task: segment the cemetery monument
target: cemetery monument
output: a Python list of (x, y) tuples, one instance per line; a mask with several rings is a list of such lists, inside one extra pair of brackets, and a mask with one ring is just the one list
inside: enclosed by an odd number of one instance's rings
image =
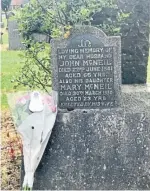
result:
[(19, 33), (17, 21), (15, 20), (13, 20), (9, 19), (8, 22), (8, 29), (9, 45), (9, 49), (12, 50), (18, 50), (23, 49), (25, 48), (22, 42), (22, 38), (20, 33)]
[(104, 32), (96, 28), (89, 26), (77, 26), (71, 30), (71, 34), (68, 39), (64, 39), (52, 40), (52, 88), (58, 92), (58, 113), (55, 125), (50, 139), (41, 162), (37, 170), (35, 177), (34, 190), (132, 190), (150, 190), (150, 179), (149, 175), (150, 159), (150, 94), (147, 86), (137, 86), (121, 85), (121, 42), (120, 37), (112, 37), (106, 36)]

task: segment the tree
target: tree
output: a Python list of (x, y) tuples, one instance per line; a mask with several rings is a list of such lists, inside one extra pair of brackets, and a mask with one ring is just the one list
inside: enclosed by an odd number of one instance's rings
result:
[[(46, 0), (44, 1), (36, 0), (32, 0), (26, 6), (17, 13), (17, 18), (19, 25), (20, 31), (24, 38), (24, 42), (26, 46), (25, 55), (25, 63), (23, 67), (19, 77), (15, 80), (17, 86), (18, 85), (22, 84), (31, 88), (38, 88), (43, 89), (48, 92), (50, 90), (51, 84), (50, 56), (50, 48), (49, 44), (45, 43), (41, 43), (35, 42), (32, 36), (33, 33), (39, 33), (46, 34), (49, 38), (49, 43), (51, 38), (54, 38), (62, 36), (65, 38), (69, 35), (71, 28), (77, 24), (84, 25), (91, 25), (93, 24), (102, 29), (107, 35), (119, 33), (120, 29), (120, 23), (129, 15), (123, 13), (118, 9), (116, 0), (58, 0), (50, 1)], [(103, 13), (104, 9), (108, 9), (111, 13), (112, 9), (115, 13), (113, 17), (105, 17), (101, 23), (93, 23), (94, 16), (98, 13)]]

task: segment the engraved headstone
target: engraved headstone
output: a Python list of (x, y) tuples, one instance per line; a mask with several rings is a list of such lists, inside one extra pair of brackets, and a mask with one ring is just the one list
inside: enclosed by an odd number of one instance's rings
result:
[(11, 50), (15, 50), (24, 49), (24, 45), (22, 43), (22, 38), (20, 33), (19, 32), (17, 22), (16, 20), (9, 20), (8, 23), (8, 29), (9, 45), (9, 49)]
[(111, 108), (116, 107), (120, 105), (120, 100), (121, 70), (121, 41), (120, 37), (108, 37), (100, 30), (96, 28), (88, 26), (77, 26), (72, 32), (69, 38), (64, 40), (52, 40), (52, 49), (53, 81), (53, 89), (58, 91), (59, 108), (65, 109), (68, 108), (76, 108), (83, 109), (88, 108), (92, 109), (97, 108)]

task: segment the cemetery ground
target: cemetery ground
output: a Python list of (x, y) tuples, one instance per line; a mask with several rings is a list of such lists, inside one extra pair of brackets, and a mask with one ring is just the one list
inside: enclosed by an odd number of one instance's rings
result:
[[(11, 83), (11, 81), (14, 75), (18, 72), (22, 65), (21, 63), (23, 59), (18, 55), (22, 52), (18, 51), (12, 51), (8, 50), (8, 33), (6, 29), (2, 29), (4, 33), (3, 38), (3, 44), (1, 45), (2, 53), (1, 52), (2, 58), (1, 77), (1, 99), (2, 117), (2, 121), (1, 136), (2, 140), (1, 145), (2, 143), (2, 148), (1, 152), (2, 154), (1, 161), (1, 165), (2, 181), (2, 185), (1, 189), (4, 190), (18, 190), (20, 187), (20, 175), (21, 153), (21, 142), (19, 137), (15, 130), (15, 128), (12, 120), (7, 101), (7, 93), (11, 93), (17, 91), (23, 90), (26, 88), (22, 87), (15, 89), (13, 87), (13, 83)], [(147, 81), (150, 85), (150, 56), (149, 58), (148, 73)]]
[(12, 120), (7, 101), (7, 93), (14, 92), (14, 91), (23, 90), (24, 88), (22, 87), (18, 89), (14, 90), (11, 81), (14, 75), (18, 72), (20, 67), (21, 67), (21, 62), (22, 58), (19, 57), (20, 51), (12, 51), (8, 50), (8, 33), (5, 27), (2, 29), (3, 33), (3, 44), (1, 44), (1, 59), (2, 63), (1, 68), (1, 108), (2, 110), (1, 129), (0, 133), (1, 137), (1, 173), (2, 177), (1, 188), (3, 190), (18, 190), (20, 187), (20, 175), (21, 153), (22, 147), (21, 143), (20, 138), (15, 130), (15, 128)]

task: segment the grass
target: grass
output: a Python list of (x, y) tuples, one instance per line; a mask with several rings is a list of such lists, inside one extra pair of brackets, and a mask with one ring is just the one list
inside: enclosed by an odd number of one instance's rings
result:
[(21, 69), (22, 63), (22, 57), (18, 56), (21, 54), (21, 51), (16, 51), (8, 50), (8, 32), (6, 29), (7, 24), (6, 19), (3, 19), (4, 25), (6, 27), (2, 28), (3, 36), (3, 43), (1, 46), (2, 51), (1, 54), (1, 91), (1, 106), (2, 110), (8, 109), (7, 97), (7, 93), (13, 92), (19, 90), (23, 90), (25, 89), (23, 86), (18, 89), (14, 89), (14, 84), (10, 81), (12, 80), (14, 76), (16, 76), (20, 69)]
[(2, 28), (2, 32), (4, 33), (2, 39), (3, 37), (3, 43), (4, 45), (8, 44), (8, 31), (6, 30), (7, 24), (7, 20), (3, 18), (4, 26), (4, 28)]
[(8, 44), (8, 33), (6, 29), (3, 29), (4, 34), (3, 35), (3, 44)]
[[(15, 91), (13, 87), (14, 85), (11, 81), (15, 75), (18, 75), (16, 74), (20, 72), (19, 71), (22, 65), (21, 63), (22, 61), (22, 57), (21, 59), (19, 55), (21, 52), (19, 51), (2, 51), (2, 56), (1, 77), (2, 75), (1, 84), (1, 92), (2, 94), (1, 99), (2, 109), (6, 109), (8, 108), (7, 99), (7, 93), (13, 92)], [(23, 87), (18, 88), (20, 89), (15, 89), (18, 90), (22, 90), (26, 89)]]

